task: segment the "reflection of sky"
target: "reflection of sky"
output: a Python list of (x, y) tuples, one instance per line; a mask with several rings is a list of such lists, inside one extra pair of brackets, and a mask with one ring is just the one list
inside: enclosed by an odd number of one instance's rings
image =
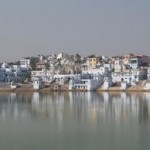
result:
[(149, 106), (150, 108), (150, 93), (131, 93), (133, 94), (125, 93), (108, 93), (104, 92), (104, 93), (87, 92), (83, 92), (75, 93), (77, 92), (63, 93), (53, 93), (49, 94), (45, 93), (38, 93), (34, 93), (26, 94), (16, 93), (18, 94), (12, 93), (5, 93), (7, 94), (1, 93), (0, 96), (0, 119), (6, 120), (11, 119), (15, 120), (20, 119), (44, 119), (56, 122), (60, 123), (59, 124), (71, 121), (74, 122), (88, 123), (89, 124), (97, 125), (109, 123), (121, 124), (121, 123), (128, 124), (132, 123), (133, 121), (138, 123), (139, 122), (144, 122), (149, 120), (150, 111)]

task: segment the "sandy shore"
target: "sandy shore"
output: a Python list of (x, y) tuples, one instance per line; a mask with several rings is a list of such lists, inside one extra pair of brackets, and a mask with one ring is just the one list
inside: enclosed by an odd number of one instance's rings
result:
[[(0, 87), (0, 92), (17, 92), (15, 93), (20, 92), (52, 92), (56, 91), (57, 92), (61, 92), (65, 91), (67, 92), (71, 90), (68, 90), (68, 85), (58, 86), (56, 89), (56, 86), (52, 85), (44, 88), (38, 89), (39, 90), (33, 89), (34, 88), (30, 85), (22, 85), (24, 86), (13, 89), (10, 87)], [(111, 87), (107, 89), (99, 88), (95, 91), (100, 92), (150, 92), (150, 89), (145, 89), (144, 86), (138, 85), (134, 86), (133, 86), (126, 88), (128, 89), (122, 90), (121, 87)], [(81, 90), (81, 92), (87, 92), (82, 90)], [(77, 90), (73, 90), (71, 91), (75, 91)], [(80, 91), (79, 89), (78, 91)]]
[(66, 85), (60, 86), (52, 85), (44, 88), (38, 89), (33, 89), (33, 87), (31, 85), (27, 84), (25, 85), (23, 85), (23, 86), (12, 89), (10, 86), (0, 87), (0, 92), (17, 92), (15, 93), (20, 92), (51, 92), (58, 91), (56, 92), (63, 91), (68, 91), (68, 86)]
[(136, 85), (134, 86), (129, 87), (126, 89), (121, 89), (121, 87), (111, 87), (107, 89), (99, 88), (96, 90), (99, 92), (105, 91), (106, 92), (150, 92), (150, 89), (145, 89), (145, 87), (141, 85)]

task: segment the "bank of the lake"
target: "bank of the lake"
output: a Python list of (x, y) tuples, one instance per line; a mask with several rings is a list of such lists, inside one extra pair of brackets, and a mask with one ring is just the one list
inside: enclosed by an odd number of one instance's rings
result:
[[(65, 91), (66, 92), (73, 91), (84, 92), (88, 92), (85, 90), (69, 90), (68, 85), (69, 84), (61, 85), (53, 84), (45, 87), (43, 88), (38, 89), (34, 89), (32, 85), (30, 84), (25, 84), (19, 87), (13, 88), (10, 87), (12, 86), (6, 86), (0, 87), (0, 92), (52, 92), (56, 91), (61, 92)], [(102, 87), (96, 88), (98, 89), (94, 91), (101, 92), (150, 92), (150, 89), (144, 89), (146, 88), (142, 85), (134, 85), (136, 86), (131, 86), (125, 89), (120, 89), (122, 88), (118, 86), (114, 86), (107, 88), (109, 89), (103, 89)]]

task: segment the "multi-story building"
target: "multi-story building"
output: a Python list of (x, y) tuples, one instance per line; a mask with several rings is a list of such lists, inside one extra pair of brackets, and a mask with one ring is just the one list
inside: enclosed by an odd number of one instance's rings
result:
[(94, 58), (87, 58), (87, 65), (89, 69), (91, 69), (96, 68), (97, 62), (98, 64), (98, 60), (95, 56)]
[(134, 57), (130, 59), (130, 63), (129, 64), (131, 68), (135, 69), (141, 66), (148, 66), (150, 62), (150, 57), (148, 56), (143, 55), (139, 55), (139, 56)]
[(28, 58), (22, 58), (20, 61), (20, 67), (23, 68), (29, 68), (27, 69), (31, 68), (30, 61), (30, 59)]

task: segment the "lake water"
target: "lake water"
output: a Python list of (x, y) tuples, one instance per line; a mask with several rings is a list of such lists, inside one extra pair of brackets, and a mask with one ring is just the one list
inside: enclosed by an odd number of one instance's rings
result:
[(122, 93), (109, 93), (81, 92), (79, 93), (0, 93), (0, 150), (143, 150), (150, 150), (150, 93), (134, 93), (130, 94)]

